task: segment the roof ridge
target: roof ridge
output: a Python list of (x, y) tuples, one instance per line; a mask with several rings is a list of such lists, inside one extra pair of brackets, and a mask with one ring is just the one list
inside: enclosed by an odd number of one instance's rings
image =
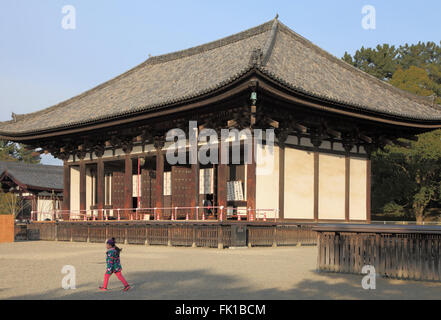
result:
[(274, 20), (271, 20), (262, 24), (220, 39), (213, 41), (200, 45), (182, 50), (161, 55), (157, 56), (150, 57), (145, 63), (149, 65), (154, 65), (171, 61), (187, 57), (212, 50), (246, 39), (265, 32), (269, 30), (274, 25)]
[(22, 161), (0, 161), (0, 166), (7, 166), (11, 165), (16, 167), (20, 166), (25, 167), (32, 167), (45, 168), (56, 169), (63, 168), (62, 166), (45, 164), (39, 163), (33, 164), (35, 163), (29, 163)]
[(279, 22), (278, 19), (278, 14), (273, 21), (271, 32), (263, 49), (262, 58), (262, 64), (264, 67), (267, 63), (272, 53), (275, 43), (277, 35)]
[(262, 33), (268, 31), (273, 23), (273, 19), (262, 24), (223, 38), (204, 44), (197, 46), (174, 52), (148, 58), (147, 60), (121, 74), (85, 91), (66, 100), (64, 100), (52, 106), (33, 112), (20, 115), (20, 119), (5, 121), (2, 123), (14, 123), (29, 119), (42, 113), (46, 113), (60, 108), (74, 101), (80, 100), (96, 90), (102, 89), (116, 81), (123, 78), (140, 69), (148, 65), (154, 65), (171, 61), (190, 56), (218, 48)]
[(441, 110), (441, 106), (437, 104), (433, 105), (433, 102), (428, 100), (428, 98), (411, 93), (398, 88), (367, 73), (344, 61), (344, 60), (338, 58), (297, 33), (281, 22), (279, 22), (281, 27), (279, 30), (284, 32), (293, 36), (298, 40), (299, 40), (305, 45), (314, 50), (319, 54), (331, 61), (336, 63), (345, 68), (351, 72), (354, 72), (361, 76), (366, 78), (371, 81), (372, 81), (394, 93), (396, 93), (410, 100), (415, 101), (419, 103), (423, 103), (427, 106), (431, 107), (437, 110)]

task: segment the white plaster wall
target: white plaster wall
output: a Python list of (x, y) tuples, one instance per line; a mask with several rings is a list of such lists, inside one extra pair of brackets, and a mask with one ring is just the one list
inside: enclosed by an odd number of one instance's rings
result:
[(138, 154), (143, 152), (142, 149), (142, 145), (136, 145), (138, 146), (134, 146), (132, 151), (131, 154)]
[[(272, 151), (268, 146), (258, 145), (258, 148), (256, 162), (256, 209), (271, 209), (278, 210), (279, 206), (279, 146), (274, 146)], [(276, 211), (265, 211), (267, 218), (276, 218)], [(259, 217), (263, 217), (264, 211), (258, 211), (257, 213)]]
[(367, 220), (367, 210), (366, 206), (367, 188), (367, 160), (361, 159), (355, 159), (351, 158), (350, 161), (350, 205), (349, 203), (350, 220)]
[(156, 152), (156, 149), (155, 149), (153, 144), (148, 144), (150, 145), (145, 145), (145, 149), (144, 147), (145, 152), (149, 152), (151, 153)]
[(284, 202), (284, 216), (288, 219), (314, 219), (314, 156), (312, 152), (294, 149), (286, 147), (285, 150), (285, 179)]
[(345, 220), (345, 157), (341, 156), (324, 154), (319, 154), (319, 219)]
[(71, 167), (70, 172), (71, 185), (70, 188), (70, 209), (73, 214), (78, 213), (80, 209), (80, 171), (78, 167)]
[(340, 151), (344, 152), (345, 150), (342, 144), (343, 143), (338, 142), (334, 142), (333, 145), (333, 150), (336, 151)]
[(288, 136), (285, 142), (287, 144), (297, 145), (298, 143), (298, 137), (294, 136)]
[(301, 146), (310, 147), (314, 147), (312, 143), (311, 144), (311, 139), (308, 137), (302, 137), (300, 140), (300, 144)]
[(320, 147), (320, 149), (331, 150), (331, 142), (329, 141), (323, 141)]
[(116, 149), (115, 152), (115, 156), (124, 156), (126, 155), (125, 152), (121, 149)]
[(113, 157), (113, 151), (111, 150), (105, 150), (104, 155), (103, 153), (103, 158), (108, 158)]

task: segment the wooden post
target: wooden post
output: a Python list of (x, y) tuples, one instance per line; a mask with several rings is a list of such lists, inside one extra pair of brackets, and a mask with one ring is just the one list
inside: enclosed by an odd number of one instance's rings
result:
[(101, 156), (98, 158), (97, 167), (97, 196), (98, 214), (99, 220), (103, 220), (104, 219), (103, 214), (105, 198), (105, 181), (104, 166), (104, 162)]
[(149, 225), (147, 222), (146, 226), (145, 235), (146, 235), (145, 240), (145, 245), (148, 246), (150, 245), (149, 240)]
[(275, 225), (273, 231), (273, 242), (272, 247), (277, 247), (277, 225)]
[[(34, 194), (33, 196), (32, 194), (32, 212), (37, 212), (38, 210), (37, 204), (37, 200), (38, 196)], [(31, 217), (32, 219), (32, 216)]]
[[(218, 206), (223, 206), (225, 209), (227, 206), (227, 179), (228, 166), (227, 164), (223, 164), (221, 160), (222, 158), (222, 147), (221, 139), (219, 139), (218, 152), (218, 158), (219, 160), (217, 174), (217, 202)], [(220, 211), (219, 209), (219, 213), (220, 215)], [(222, 218), (225, 219), (225, 217)]]
[(223, 238), (223, 228), (221, 224), (219, 224), (218, 227), (218, 249), (224, 249)]
[(314, 151), (314, 221), (317, 222), (319, 221), (319, 147), (321, 146), (322, 142), (322, 134), (320, 130), (318, 129), (314, 129), (311, 133), (310, 139), (312, 144), (313, 145), (315, 150)]
[(157, 209), (157, 215), (161, 218), (164, 205), (163, 199), (164, 177), (164, 156), (162, 152), (162, 148), (164, 147), (164, 140), (159, 137), (155, 138), (154, 146), (156, 149), (156, 171), (155, 194), (155, 206)]
[(197, 226), (198, 225), (194, 224), (192, 226), (192, 248), (196, 248), (197, 247), (196, 242), (196, 238)]
[(86, 165), (83, 159), (80, 162), (80, 209), (81, 213), (83, 213), (87, 215), (87, 212), (85, 212), (86, 208)]
[[(64, 181), (63, 200), (63, 210), (68, 211), (70, 210), (70, 182), (71, 176), (70, 171), (71, 171), (69, 166), (68, 165), (66, 159), (64, 162)], [(31, 209), (34, 210), (34, 209), (35, 208)]]
[(192, 192), (193, 196), (191, 199), (191, 205), (192, 209), (191, 210), (192, 216), (192, 220), (196, 220), (196, 211), (197, 209), (195, 207), (199, 206), (199, 194), (200, 190), (199, 189), (200, 185), (199, 178), (200, 171), (199, 162), (196, 164), (192, 164), (191, 169), (192, 167), (192, 178), (193, 176), (192, 184), (193, 190)]
[[(127, 153), (125, 157), (125, 166), (124, 187), (124, 208), (127, 209), (131, 209), (133, 206), (133, 183), (132, 179), (133, 173), (133, 167), (132, 160), (130, 156), (131, 155)], [(126, 212), (129, 214), (131, 213)]]
[(345, 220), (346, 222), (350, 222), (350, 158), (348, 154), (346, 154), (345, 159)]
[(314, 151), (314, 221), (318, 223), (319, 217), (319, 153), (318, 151)]
[(369, 159), (367, 161), (367, 173), (366, 179), (367, 177), (366, 196), (367, 223), (371, 223), (371, 161), (370, 156)]
[(252, 210), (248, 213), (256, 219), (256, 211), (255, 213), (256, 205), (256, 165), (255, 152), (256, 152), (255, 148), (256, 146), (254, 142), (254, 136), (252, 136), (251, 145), (251, 159), (249, 159), (249, 163), (247, 165), (247, 208)]
[(279, 137), (279, 203), (278, 201), (279, 209), (279, 217), (280, 219), (284, 219), (284, 211), (285, 203), (284, 199), (285, 181), (285, 148), (284, 143), (281, 142)]

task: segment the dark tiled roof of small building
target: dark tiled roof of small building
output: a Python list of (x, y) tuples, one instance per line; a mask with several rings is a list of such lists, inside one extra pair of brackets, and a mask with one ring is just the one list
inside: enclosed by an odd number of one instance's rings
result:
[(63, 167), (57, 166), (34, 164), (29, 164), (21, 162), (14, 162), (0, 161), (0, 177), (7, 171), (8, 176), (18, 182), (26, 186), (44, 189), (49, 191), (54, 190), (63, 190), (64, 184)]
[[(441, 121), (441, 107), (426, 99), (402, 91), (359, 70), (319, 48), (276, 20), (272, 21), (223, 39), (182, 51), (150, 58), (145, 62), (123, 74), (88, 91), (52, 107), (31, 114), (15, 116), (16, 120), (0, 123), (0, 134), (22, 134), (75, 126), (139, 112), (147, 112), (156, 108), (202, 95), (230, 83), (253, 68), (257, 67), (267, 75), (282, 84), (303, 93), (332, 102), (340, 103), (359, 109), (411, 120), (420, 120)], [(262, 51), (263, 63), (256, 66), (251, 63), (253, 54), (257, 50)]]

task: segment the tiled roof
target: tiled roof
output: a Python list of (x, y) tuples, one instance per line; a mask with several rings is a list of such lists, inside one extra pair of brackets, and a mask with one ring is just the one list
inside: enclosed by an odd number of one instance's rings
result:
[(0, 177), (6, 170), (9, 177), (24, 185), (49, 190), (64, 190), (64, 184), (63, 167), (57, 166), (34, 164), (29, 164), (21, 162), (14, 162), (0, 161)]
[[(276, 20), (272, 21), (223, 39), (200, 46), (178, 52), (150, 58), (135, 68), (82, 94), (49, 108), (31, 114), (16, 116), (16, 120), (0, 123), (0, 134), (8, 135), (32, 133), (53, 129), (72, 127), (100, 120), (112, 119), (133, 113), (143, 112), (202, 95), (230, 83), (255, 67), (280, 83), (298, 91), (329, 101), (343, 104), (366, 111), (371, 111), (410, 120), (420, 120), (441, 121), (441, 107), (424, 98), (418, 97), (393, 87), (353, 67), (316, 46)], [(251, 64), (253, 54), (257, 49), (262, 53), (262, 62), (256, 66)]]

